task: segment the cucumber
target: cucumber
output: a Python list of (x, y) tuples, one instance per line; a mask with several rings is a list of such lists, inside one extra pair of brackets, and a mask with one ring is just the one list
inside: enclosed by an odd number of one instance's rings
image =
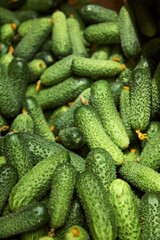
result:
[(131, 124), (133, 129), (136, 130), (145, 131), (148, 126), (150, 121), (151, 109), (151, 79), (149, 66), (148, 61), (144, 59), (139, 62), (134, 70), (133, 70), (129, 85), (130, 85), (130, 94), (131, 114)]
[(0, 113), (0, 128), (4, 127), (2, 126), (7, 126), (8, 124), (7, 125), (7, 121)]
[(58, 107), (67, 103), (74, 100), (83, 90), (89, 87), (90, 87), (92, 81), (90, 79), (86, 78), (74, 77), (70, 77), (63, 82), (58, 84), (58, 85), (51, 87), (47, 89), (41, 90), (34, 96), (42, 108), (42, 109), (46, 109)]
[(5, 156), (0, 156), (0, 167), (5, 164), (7, 163)]
[(112, 77), (118, 75), (122, 70), (122, 66), (120, 63), (110, 60), (102, 60), (92, 59), (80, 57), (81, 58), (74, 59), (72, 63), (72, 67), (73, 73), (79, 76), (92, 77), (96, 78), (107, 77)]
[(69, 34), (70, 42), (71, 40), (72, 52), (74, 54), (84, 54), (82, 55), (87, 56), (87, 52), (85, 47), (82, 34), (81, 35), (80, 25), (77, 19), (72, 16), (67, 19), (67, 23)]
[(96, 4), (91, 3), (86, 5), (81, 8), (81, 14), (85, 22), (91, 24), (97, 23), (110, 22), (117, 22), (118, 18), (118, 13), (117, 15), (116, 11), (106, 8), (97, 4)]
[(120, 96), (123, 89), (125, 85), (121, 80), (120, 82), (117, 78), (116, 80), (110, 83), (110, 86), (113, 99), (116, 106), (119, 106), (120, 100)]
[(7, 164), (5, 164), (0, 167), (0, 214), (3, 209), (5, 203), (14, 185), (16, 184), (17, 180), (17, 172), (15, 168), (14, 167)]
[(13, 1), (7, 0), (8, 1), (4, 0), (1, 0), (0, 5), (1, 6), (5, 8), (12, 9), (13, 9), (13, 10), (19, 7), (23, 4), (24, 1), (22, 0), (17, 1)]
[(134, 202), (133, 198), (133, 194), (131, 189), (129, 185), (124, 181), (120, 179), (116, 179), (111, 183), (110, 190), (110, 196), (111, 202), (115, 210), (117, 220), (118, 230), (118, 235), (119, 239), (127, 240), (130, 239), (135, 239), (140, 240), (141, 238), (140, 239), (141, 232), (140, 219), (137, 208)]
[(9, 47), (10, 46), (6, 43), (0, 42), (0, 57), (7, 53), (8, 53)]
[(74, 114), (75, 114), (75, 120), (76, 126), (80, 128), (81, 129), (83, 133), (87, 143), (90, 149), (97, 148), (103, 148), (110, 153), (116, 165), (121, 165), (124, 159), (122, 151), (112, 141), (105, 131), (97, 113), (96, 112), (91, 106), (82, 106), (77, 109)]
[[(109, 58), (111, 60), (117, 61), (121, 63), (122, 65), (124, 62), (124, 58), (121, 47), (122, 46), (116, 45), (115, 44), (111, 50), (111, 52)], [(125, 71), (124, 69), (123, 73)]]
[(73, 149), (78, 149), (82, 147), (85, 143), (85, 139), (84, 139), (82, 131), (78, 128), (74, 127), (69, 127), (71, 128), (66, 128), (61, 130), (58, 136), (58, 142), (62, 144), (65, 147), (72, 150)]
[(96, 81), (91, 87), (91, 101), (92, 105), (96, 111), (99, 116), (100, 119), (106, 132), (110, 137), (113, 142), (119, 147), (123, 149), (127, 148), (129, 144), (129, 139), (127, 135), (126, 131), (115, 105), (112, 96), (110, 86), (108, 82), (104, 80), (99, 80), (101, 81)]
[(18, 28), (18, 33), (20, 37), (24, 37), (32, 27), (34, 24), (39, 22), (39, 19), (30, 19), (28, 20), (27, 20), (21, 23)]
[(4, 137), (2, 136), (0, 136), (0, 156), (4, 156)]
[(116, 170), (113, 159), (112, 158), (110, 154), (105, 150), (101, 148), (95, 148), (90, 151), (86, 159), (86, 170), (89, 170), (94, 172), (100, 179), (103, 184), (104, 188), (107, 193), (109, 193), (109, 188), (112, 181), (116, 179)]
[(86, 28), (84, 32), (84, 36), (87, 41), (91, 43), (94, 43), (100, 45), (112, 44), (116, 44), (120, 43), (120, 39), (119, 26), (117, 22), (108, 22), (104, 23), (94, 24)]
[(129, 5), (127, 4), (123, 6), (122, 5), (119, 15), (119, 24), (120, 34), (121, 44), (123, 51), (124, 55), (128, 58), (133, 58), (139, 55), (140, 51), (141, 51), (141, 47), (136, 26), (134, 17), (133, 12)]
[(27, 97), (26, 99), (25, 97), (24, 104), (23, 102), (24, 107), (28, 113), (31, 117), (33, 121), (34, 126), (34, 130), (35, 134), (39, 135), (50, 140), (55, 141), (55, 137), (51, 130), (50, 129), (48, 125), (46, 120), (45, 119), (43, 112), (40, 106), (36, 100), (32, 97)]
[(21, 234), (21, 239), (24, 240), (39, 240), (39, 238), (40, 238), (47, 234), (49, 230), (48, 226), (42, 226), (44, 227), (40, 228), (37, 230), (32, 231)]
[(64, 225), (68, 215), (71, 203), (71, 200), (73, 196), (74, 187), (76, 178), (76, 171), (74, 167), (68, 163), (69, 164), (65, 163), (66, 164), (60, 164), (55, 170), (52, 181), (51, 192), (49, 202), (50, 222), (50, 227), (54, 229), (56, 229), (63, 226)]
[(50, 52), (44, 51), (40, 52), (39, 52), (35, 55), (34, 59), (40, 59), (45, 62), (45, 63), (47, 66), (48, 67), (54, 63), (55, 63), (55, 60)]
[(10, 127), (9, 131), (12, 132), (20, 132), (18, 131), (22, 132), (21, 131), (25, 132), (34, 133), (34, 130), (33, 121), (29, 114), (25, 113), (21, 114), (17, 115), (17, 116), (13, 121)]
[[(37, 83), (34, 83), (27, 86), (27, 91), (26, 89), (25, 97), (30, 97), (31, 96), (35, 98), (36, 99), (37, 94), (38, 96), (39, 91), (45, 88), (41, 83), (40, 81), (38, 82), (37, 80)], [(36, 88), (37, 90), (37, 85), (39, 89), (38, 90), (37, 92)]]
[(62, 151), (62, 152), (53, 155), (49, 158), (45, 159), (32, 168), (27, 174), (22, 177), (19, 181), (13, 188), (10, 195), (9, 200), (9, 204), (12, 211), (16, 211), (24, 206), (28, 205), (30, 203), (40, 199), (44, 196), (46, 192), (49, 188), (51, 184), (51, 181), (52, 177), (57, 165), (61, 163), (69, 161), (69, 156), (67, 152)]
[(80, 226), (76, 225), (73, 225), (75, 226), (70, 227), (67, 231), (64, 236), (64, 240), (74, 240), (76, 238), (78, 240), (90, 240), (90, 238), (88, 234), (85, 230), (85, 229)]
[(12, 54), (8, 53), (4, 54), (0, 57), (0, 63), (7, 68), (8, 68), (9, 65), (14, 58), (14, 56)]
[(43, 204), (39, 203), (34, 203), (20, 210), (15, 213), (12, 213), (8, 215), (1, 217), (0, 218), (0, 238), (7, 238), (13, 235), (14, 234), (24, 233), (25, 232), (34, 230), (46, 224), (48, 220), (48, 213), (46, 208)]
[(52, 52), (52, 40), (50, 36), (43, 44), (40, 49), (40, 53), (42, 51)]
[(126, 69), (125, 67), (124, 71), (122, 71), (118, 77), (118, 80), (124, 82), (122, 83), (128, 84), (131, 77), (132, 72), (134, 67), (134, 64), (129, 60), (128, 60), (125, 65), (126, 65)]
[(151, 113), (152, 119), (157, 120), (159, 119), (160, 113), (160, 95), (159, 97), (160, 91), (159, 75), (160, 73), (160, 63), (159, 63), (154, 74), (152, 81), (152, 104), (151, 111), (152, 111)]
[(106, 240), (116, 239), (115, 235), (117, 234), (113, 232), (113, 231), (109, 210), (109, 205), (107, 205), (106, 199), (106, 195), (104, 191), (103, 185), (99, 179), (94, 173), (87, 171), (83, 173), (78, 177), (77, 182), (77, 189), (78, 195), (82, 203), (86, 218), (88, 227), (89, 227), (90, 233), (93, 239), (96, 240), (101, 240), (108, 239)]
[(148, 143), (152, 138), (153, 137), (159, 132), (160, 128), (160, 122), (156, 121), (151, 121), (149, 126), (146, 132), (148, 138), (144, 139), (143, 138), (142, 144), (141, 144), (143, 148), (147, 145), (145, 144), (149, 144)]
[(155, 37), (157, 38), (154, 38), (146, 42), (142, 47), (142, 53), (141, 51), (142, 58), (151, 58), (156, 59), (158, 58), (159, 60), (160, 48), (160, 39), (159, 37)]
[(137, 155), (129, 150), (126, 150), (124, 153), (124, 157), (126, 162), (129, 161), (137, 162)]
[(28, 10), (33, 10), (38, 12), (41, 13), (47, 13), (50, 9), (52, 6), (52, 1), (50, 0), (41, 0), (40, 4), (38, 0), (26, 0), (22, 7), (22, 9), (26, 10), (30, 9)]
[(44, 61), (40, 59), (36, 59), (32, 60), (32, 61), (28, 63), (29, 72), (30, 78), (29, 76), (29, 81), (27, 82), (31, 83), (36, 82), (34, 81), (39, 80), (40, 75), (45, 71), (47, 67)]
[(129, 161), (131, 162), (127, 162), (120, 168), (119, 172), (120, 174), (123, 178), (125, 180), (129, 183), (141, 190), (143, 192), (151, 192), (151, 191), (160, 193), (160, 174), (158, 173), (154, 170), (146, 166), (142, 165), (138, 163), (133, 162)]
[(60, 116), (63, 116), (66, 112), (67, 110), (68, 112), (69, 107), (67, 105), (63, 105), (65, 106), (62, 106), (54, 110), (51, 114), (47, 120), (47, 121), (49, 125), (49, 127), (54, 126), (56, 121), (60, 118), (62, 117)]
[(76, 98), (74, 102), (69, 108), (65, 114), (58, 119), (57, 120), (54, 125), (54, 131), (55, 135), (58, 135), (61, 129), (71, 127), (75, 126), (74, 117), (74, 111), (79, 107), (83, 105), (82, 100), (83, 99), (85, 99), (86, 102), (88, 102), (90, 98), (90, 88), (88, 88), (81, 92), (80, 95)]
[(52, 50), (55, 56), (59, 57), (60, 58), (68, 55), (71, 54), (72, 50), (71, 48), (71, 44), (70, 42), (68, 30), (66, 17), (65, 17), (64, 13), (60, 11), (55, 11), (52, 16), (52, 21), (53, 19), (54, 24), (52, 32), (52, 39), (53, 43)]
[(13, 41), (15, 35), (15, 31), (17, 27), (17, 25), (13, 23), (9, 24), (9, 23), (2, 25), (0, 29), (0, 37), (1, 41), (3, 41), (9, 44), (11, 44)]
[(42, 82), (43, 85), (48, 86), (56, 85), (57, 84), (72, 76), (71, 64), (72, 64), (73, 59), (74, 59), (80, 56), (78, 55), (72, 55), (74, 54), (67, 56), (55, 63), (44, 71), (40, 78)]
[(109, 58), (110, 50), (110, 46), (100, 46), (96, 48), (96, 49), (91, 56), (92, 59), (107, 60)]
[(142, 197), (141, 204), (141, 218), (143, 218), (142, 223), (142, 240), (149, 239), (151, 239), (158, 240), (160, 235), (160, 210), (159, 212), (160, 206), (160, 194), (155, 193), (153, 192), (149, 192), (151, 193), (147, 193)]
[(5, 8), (1, 7), (0, 8), (0, 25), (2, 25), (8, 23), (14, 23), (18, 25), (19, 25), (20, 22), (19, 21), (16, 17), (16, 15), (14, 14), (15, 13)]
[(40, 16), (36, 11), (32, 10), (18, 10), (15, 12), (16, 14), (17, 19), (21, 22), (24, 22), (31, 19), (39, 18)]
[(52, 27), (52, 23), (46, 18), (40, 18), (42, 19), (38, 19), (38, 21), (31, 27), (27, 33), (23, 38), (17, 45), (15, 49), (14, 54), (17, 58), (18, 57), (25, 59), (26, 61), (30, 61), (34, 56), (38, 50), (50, 34)]

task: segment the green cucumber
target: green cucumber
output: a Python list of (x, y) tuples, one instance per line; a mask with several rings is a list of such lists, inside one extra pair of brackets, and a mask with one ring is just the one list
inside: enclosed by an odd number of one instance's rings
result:
[(43, 195), (45, 195), (46, 192), (49, 188), (51, 184), (52, 177), (57, 165), (61, 163), (69, 161), (69, 156), (67, 152), (62, 151), (61, 153), (55, 154), (53, 155), (49, 158), (45, 159), (32, 168), (27, 174), (22, 177), (19, 181), (13, 188), (10, 195), (9, 200), (9, 204), (12, 211), (16, 211), (24, 206), (25, 206), (34, 201), (41, 199)]
[(0, 136), (0, 156), (4, 156), (4, 137), (2, 136)]
[(17, 116), (13, 121), (10, 127), (9, 131), (12, 132), (20, 132), (18, 131), (22, 132), (21, 131), (32, 133), (34, 133), (34, 128), (33, 121), (29, 114), (28, 115), (26, 111), (25, 113), (17, 115)]
[(78, 240), (90, 240), (89, 234), (85, 231), (85, 229), (80, 226), (76, 225), (72, 226), (71, 226), (64, 235), (64, 240), (74, 240), (76, 238)]
[(8, 53), (9, 47), (10, 46), (6, 43), (0, 42), (0, 57), (7, 53)]
[(39, 135), (50, 140), (55, 141), (55, 137), (51, 130), (50, 129), (47, 122), (45, 118), (42, 110), (40, 106), (36, 100), (32, 97), (26, 97), (23, 104), (25, 109), (31, 117), (33, 121), (34, 126), (34, 130), (35, 134)]
[(124, 66), (119, 63), (111, 60), (105, 60), (93, 59), (85, 58), (81, 57), (81, 58), (74, 59), (72, 63), (72, 67), (73, 73), (79, 76), (92, 77), (96, 78), (105, 77), (112, 77), (117, 75), (123, 70), (122, 67)]
[(7, 125), (7, 121), (0, 113), (0, 128), (4, 127), (2, 126), (7, 126), (8, 124)]
[(128, 147), (129, 143), (129, 139), (127, 135), (126, 131), (118, 112), (113, 100), (109, 83), (108, 82), (104, 80), (99, 80), (101, 81), (96, 81), (91, 87), (91, 101), (92, 105), (96, 111), (99, 116), (100, 119), (106, 132), (110, 137), (113, 142), (122, 149), (124, 149)]
[(160, 38), (158, 37), (152, 39), (151, 40), (146, 42), (142, 47), (142, 54), (141, 52), (142, 56), (140, 57), (145, 58), (151, 58), (156, 59), (158, 58), (159, 60), (160, 48)]
[(62, 144), (65, 147), (72, 150), (73, 149), (78, 149), (82, 147), (85, 143), (85, 140), (82, 132), (79, 128), (75, 127), (69, 127), (71, 128), (66, 128), (61, 130), (58, 136), (58, 142)]
[(41, 0), (41, 2), (39, 5), (39, 0), (26, 0), (22, 7), (22, 11), (23, 9), (26, 10), (32, 10), (36, 11), (40, 13), (47, 13), (50, 9), (52, 6), (52, 1), (50, 0)]
[(119, 26), (117, 22), (107, 22), (105, 23), (101, 23), (92, 25), (86, 28), (84, 32), (84, 36), (87, 41), (91, 43), (94, 43), (100, 45), (112, 44), (116, 44), (120, 43), (120, 39)]
[(116, 233), (114, 232), (113, 231), (111, 219), (110, 220), (109, 206), (107, 203), (106, 195), (104, 191), (103, 185), (99, 179), (94, 173), (87, 171), (83, 173), (78, 177), (77, 182), (77, 189), (78, 195), (82, 203), (86, 218), (88, 227), (89, 227), (90, 233), (93, 239), (96, 240), (109, 240), (116, 239)]
[(14, 58), (14, 56), (12, 54), (8, 53), (4, 54), (0, 57), (0, 63), (6, 67), (7, 69), (9, 65)]
[(56, 121), (68, 111), (69, 107), (67, 105), (63, 105), (65, 106), (62, 106), (54, 110), (51, 114), (47, 120), (47, 121), (49, 125), (49, 127), (54, 126)]
[(160, 115), (160, 85), (159, 81), (160, 69), (160, 63), (159, 63), (154, 74), (152, 81), (152, 108), (151, 106), (152, 114), (151, 112), (152, 119), (157, 120), (159, 119)]
[(142, 144), (143, 149), (147, 143), (148, 145), (148, 143), (152, 138), (153, 137), (160, 131), (160, 122), (156, 121), (151, 121), (148, 128), (146, 132), (147, 136), (147, 138), (145, 139), (143, 139)]
[(5, 203), (14, 185), (16, 184), (17, 180), (17, 172), (15, 168), (14, 167), (7, 164), (5, 164), (0, 167), (0, 214), (3, 209)]
[(91, 56), (92, 59), (107, 60), (109, 58), (110, 50), (110, 46), (100, 46), (96, 48), (96, 49)]
[(129, 185), (124, 181), (120, 179), (116, 179), (111, 183), (110, 190), (110, 196), (111, 202), (115, 210), (117, 220), (118, 230), (118, 235), (119, 239), (127, 240), (129, 239), (133, 239), (140, 240), (141, 238), (140, 239), (141, 232), (140, 219), (137, 208), (134, 202), (133, 198), (133, 194), (131, 189)]
[(113, 99), (116, 106), (119, 106), (120, 100), (120, 96), (123, 89), (125, 85), (121, 80), (120, 82), (117, 78), (116, 80), (110, 83), (110, 86)]
[(128, 60), (125, 65), (126, 65), (126, 69), (125, 67), (124, 71), (122, 71), (118, 77), (118, 80), (124, 82), (122, 83), (128, 84), (129, 80), (130, 80), (131, 76), (135, 63), (136, 62), (132, 62), (131, 60)]
[(160, 235), (160, 194), (155, 193), (153, 192), (149, 192), (151, 193), (147, 193), (142, 197), (141, 204), (141, 210), (142, 228), (142, 240), (149, 239), (151, 239), (158, 240)]
[(13, 10), (19, 7), (23, 4), (24, 1), (22, 0), (17, 1), (13, 1), (7, 0), (8, 1), (4, 0), (1, 0), (0, 2), (0, 6), (5, 7), (3, 8), (13, 9)]
[(43, 44), (40, 49), (40, 53), (42, 51), (52, 52), (52, 40), (50, 36)]
[(44, 51), (40, 52), (39, 52), (35, 55), (34, 59), (40, 59), (45, 62), (45, 63), (48, 67), (54, 63), (55, 63), (55, 60), (50, 52)]
[(103, 184), (105, 190), (108, 194), (110, 185), (116, 178), (116, 170), (113, 159), (112, 158), (110, 154), (105, 150), (101, 148), (95, 148), (90, 151), (86, 159), (86, 170), (88, 170), (92, 171), (99, 177)]
[(34, 81), (39, 80), (40, 75), (45, 71), (47, 67), (44, 61), (40, 59), (36, 59), (32, 60), (32, 61), (28, 63), (29, 72), (30, 78), (29, 76), (29, 81), (27, 82), (31, 83), (36, 82)]
[(112, 142), (112, 141), (105, 131), (97, 113), (96, 112), (91, 106), (82, 106), (77, 109), (74, 114), (75, 114), (75, 122), (77, 126), (81, 129), (83, 133), (87, 143), (90, 149), (97, 148), (103, 148), (110, 153), (116, 165), (121, 165), (124, 159), (122, 151), (119, 148), (116, 144)]
[(6, 156), (0, 156), (0, 167), (5, 164), (7, 163), (7, 161), (5, 157)]
[(18, 57), (25, 59), (26, 61), (30, 61), (34, 56), (38, 50), (50, 34), (52, 27), (52, 23), (46, 18), (40, 18), (42, 19), (38, 19), (38, 21), (31, 27), (27, 33), (17, 45), (15, 49), (14, 54), (17, 58)]
[(51, 190), (49, 202), (50, 222), (50, 227), (54, 229), (56, 229), (63, 226), (68, 216), (71, 203), (71, 200), (73, 196), (74, 187), (76, 178), (76, 171), (74, 167), (70, 164), (64, 163), (66, 164), (61, 164), (56, 168), (53, 176)]
[(96, 4), (91, 3), (86, 5), (81, 8), (81, 14), (85, 22), (89, 23), (90, 24), (108, 22), (116, 22), (118, 19), (118, 13), (117, 15), (116, 11), (106, 8), (97, 4)]
[(2, 25), (0, 29), (0, 37), (1, 41), (3, 41), (9, 44), (11, 44), (13, 41), (15, 34), (16, 26), (17, 28), (16, 24), (10, 23), (12, 24), (7, 23), (7, 24)]
[[(117, 61), (121, 63), (122, 65), (124, 62), (124, 58), (121, 47), (118, 45), (114, 45), (112, 49), (111, 48), (111, 52), (109, 58), (111, 60)], [(123, 73), (125, 71), (124, 69)]]
[(15, 13), (5, 8), (1, 7), (0, 8), (0, 25), (2, 25), (8, 23), (14, 23), (18, 25), (19, 25), (20, 22), (19, 21), (16, 17), (16, 14), (13, 14)]
[(15, 12), (16, 14), (17, 19), (21, 22), (24, 22), (31, 19), (39, 18), (40, 16), (36, 11), (32, 10), (18, 10)]
[(18, 28), (18, 33), (20, 37), (24, 37), (32, 27), (34, 24), (39, 22), (39, 19), (30, 19), (28, 20), (27, 20), (21, 23)]
[(32, 231), (21, 234), (21, 236), (22, 240), (40, 240), (38, 239), (44, 236), (44, 235), (48, 235), (46, 234), (50, 231), (49, 230), (48, 226), (44, 226), (42, 227), (37, 230)]
[(46, 208), (43, 204), (39, 203), (34, 203), (30, 205), (16, 212), (17, 213), (12, 213), (2, 217), (0, 217), (0, 238), (7, 238), (16, 234), (23, 233), (25, 232), (34, 230), (46, 224), (48, 219), (48, 213)]
[(149, 65), (147, 60), (143, 59), (137, 64), (137, 65), (133, 71), (131, 77), (129, 84), (130, 86), (130, 94), (131, 114), (131, 124), (133, 129), (136, 130), (145, 131), (148, 126), (150, 121), (151, 109), (151, 79)]
[(137, 162), (137, 155), (129, 150), (126, 150), (124, 153), (125, 162), (126, 161), (132, 161)]
[(52, 16), (52, 21), (53, 19), (54, 24), (52, 32), (52, 37), (53, 45), (52, 50), (55, 56), (59, 57), (60, 58), (68, 55), (71, 54), (72, 50), (71, 48), (71, 44), (70, 42), (68, 30), (66, 18), (63, 12), (59, 11), (55, 11)]
[(140, 53), (141, 49), (140, 41), (139, 40), (134, 17), (133, 12), (129, 5), (125, 4), (127, 5), (122, 6), (119, 15), (119, 22), (120, 34), (121, 44), (123, 51), (124, 55), (128, 58), (132, 58), (137, 56)]
[(120, 168), (119, 172), (125, 181), (126, 179), (126, 181), (139, 189), (144, 192), (151, 192), (151, 191), (160, 193), (160, 174), (154, 170), (146, 166), (130, 161), (130, 162), (123, 163), (125, 164)]

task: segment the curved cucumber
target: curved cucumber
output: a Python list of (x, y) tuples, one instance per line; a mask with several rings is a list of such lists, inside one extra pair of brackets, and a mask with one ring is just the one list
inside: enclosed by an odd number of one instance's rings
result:
[(34, 128), (33, 121), (29, 114), (25, 113), (21, 114), (19, 114), (13, 121), (10, 127), (9, 131), (12, 132), (21, 132), (21, 131), (25, 132), (34, 133)]

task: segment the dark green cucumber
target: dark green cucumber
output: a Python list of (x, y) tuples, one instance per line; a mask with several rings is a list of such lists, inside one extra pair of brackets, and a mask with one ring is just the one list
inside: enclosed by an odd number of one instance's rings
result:
[(8, 53), (9, 47), (10, 46), (6, 43), (0, 42), (0, 57), (7, 53)]
[(111, 60), (117, 61), (121, 63), (122, 65), (124, 62), (124, 58), (123, 53), (121, 47), (122, 46), (116, 45), (115, 44), (111, 50), (111, 52), (109, 58)]
[(125, 62), (126, 68), (125, 67), (124, 71), (122, 71), (118, 77), (118, 80), (124, 82), (122, 83), (128, 84), (129, 81), (131, 77), (131, 75), (135, 65), (135, 61), (133, 61), (129, 59), (126, 63)]
[(124, 181), (120, 179), (116, 179), (111, 183), (110, 190), (110, 196), (111, 202), (115, 210), (117, 220), (118, 230), (118, 235), (119, 239), (127, 240), (129, 239), (133, 239), (140, 240), (141, 232), (140, 219), (137, 208), (134, 202), (133, 198), (133, 194), (131, 189), (129, 185)]
[(160, 85), (159, 81), (160, 69), (160, 63), (159, 63), (154, 74), (152, 81), (152, 108), (151, 106), (152, 114), (151, 112), (152, 119), (157, 120), (159, 119), (160, 115)]
[(107, 203), (106, 199), (106, 195), (104, 191), (103, 185), (99, 179), (94, 173), (87, 171), (86, 172), (81, 174), (78, 178), (77, 183), (77, 189), (78, 195), (82, 203), (86, 218), (88, 227), (89, 227), (90, 233), (93, 239), (102, 240), (107, 239), (109, 240), (116, 239), (116, 234), (113, 230), (109, 211), (109, 206)]
[(9, 44), (11, 44), (13, 41), (15, 34), (16, 26), (17, 28), (16, 24), (10, 23), (12, 24), (7, 23), (7, 24), (2, 25), (0, 29), (0, 37), (1, 41), (3, 41)]
[(34, 24), (39, 22), (39, 19), (30, 19), (28, 20), (27, 20), (21, 23), (18, 28), (18, 33), (20, 37), (24, 37), (32, 27)]
[(40, 59), (45, 62), (45, 63), (48, 67), (54, 63), (55, 63), (55, 60), (50, 52), (44, 51), (40, 51), (42, 52), (38, 52), (35, 56), (34, 59)]
[(109, 58), (110, 50), (110, 46), (100, 46), (96, 48), (96, 49), (91, 56), (92, 59), (107, 60)]
[(95, 148), (90, 151), (86, 159), (86, 169), (92, 171), (99, 177), (103, 184), (104, 188), (107, 193), (109, 192), (109, 188), (112, 181), (116, 179), (116, 170), (113, 159), (112, 158), (110, 154), (105, 150), (101, 148)]
[(48, 213), (46, 208), (43, 204), (39, 203), (34, 203), (20, 210), (15, 213), (12, 213), (2, 217), (0, 217), (0, 238), (7, 238), (16, 234), (22, 233), (34, 230), (46, 224), (48, 220)]
[(123, 153), (122, 152), (120, 148), (114, 143), (112, 141), (105, 131), (97, 113), (96, 112), (91, 106), (82, 106), (77, 109), (74, 114), (76, 126), (80, 128), (81, 129), (83, 133), (87, 143), (90, 149), (97, 148), (103, 148), (110, 153), (116, 165), (121, 165), (124, 159)]
[(22, 7), (22, 9), (27, 10), (27, 9), (36, 11), (42, 13), (47, 13), (50, 9), (52, 6), (52, 1), (50, 0), (41, 0), (41, 2), (39, 5), (39, 0), (26, 0)]
[(21, 178), (33, 167), (32, 162), (31, 154), (28, 151), (28, 150), (25, 145), (24, 146), (16, 133), (10, 133), (5, 136), (4, 141), (5, 146), (4, 147), (5, 156), (8, 162), (14, 166), (17, 170), (18, 174), (18, 177)]
[(116, 22), (118, 19), (118, 13), (117, 15), (116, 11), (106, 8), (97, 4), (95, 4), (91, 3), (86, 5), (81, 8), (81, 14), (85, 22), (89, 23), (90, 24), (108, 22)]
[(151, 40), (146, 42), (142, 47), (142, 58), (150, 58), (159, 59), (160, 49), (160, 38), (158, 37), (152, 39)]
[(42, 51), (52, 52), (52, 40), (50, 36), (43, 44), (40, 49), (40, 53)]
[(141, 204), (141, 219), (143, 219), (142, 222), (142, 240), (150, 239), (151, 240), (158, 240), (160, 235), (160, 194), (155, 193), (153, 192), (149, 192), (151, 193), (147, 193), (142, 197)]
[(12, 211), (16, 211), (24, 206), (28, 205), (29, 203), (33, 202), (42, 198), (42, 197), (50, 187), (53, 174), (58, 164), (68, 162), (69, 160), (69, 153), (63, 151), (60, 153), (52, 155), (50, 158), (45, 159), (32, 168), (27, 174), (22, 177), (19, 181), (13, 188), (10, 195), (9, 200), (9, 204)]
[(151, 191), (160, 193), (160, 174), (154, 170), (146, 166), (131, 161), (124, 163), (124, 164), (120, 169), (119, 171), (124, 180), (126, 180), (126, 181), (139, 189), (144, 192), (151, 192)]
[(148, 128), (146, 132), (147, 136), (147, 137), (146, 139), (142, 139), (144, 140), (141, 142), (142, 144), (143, 149), (145, 146), (152, 138), (153, 137), (160, 131), (160, 122), (156, 121), (151, 121)]
[(72, 16), (68, 18), (67, 21), (68, 28), (70, 40), (71, 41), (72, 51), (73, 54), (84, 54), (82, 55), (87, 56), (87, 52), (85, 47), (83, 37), (80, 29), (80, 25), (77, 19)]
[(4, 127), (2, 126), (7, 126), (8, 124), (7, 125), (7, 121), (0, 113), (0, 128)]
[(0, 25), (2, 25), (8, 23), (14, 23), (18, 25), (20, 23), (18, 19), (17, 19), (15, 14), (13, 14), (15, 13), (5, 8), (1, 7), (0, 8)]
[(120, 100), (120, 96), (123, 89), (125, 85), (121, 80), (120, 82), (117, 78), (116, 80), (110, 83), (110, 86), (113, 99), (116, 106), (119, 106)]
[(68, 55), (72, 53), (71, 45), (69, 37), (68, 29), (67, 24), (66, 17), (63, 12), (59, 11), (53, 12), (52, 19), (54, 23), (52, 34), (53, 47), (52, 48), (54, 55), (55, 55), (60, 58)]
[(32, 10), (18, 10), (15, 12), (16, 14), (17, 19), (21, 22), (24, 22), (31, 19), (39, 18), (40, 16), (36, 11)]
[(29, 81), (27, 82), (31, 83), (36, 82), (34, 81), (39, 80), (40, 75), (45, 71), (47, 67), (44, 61), (40, 59), (35, 59), (31, 61), (31, 63), (30, 61), (28, 65), (29, 71)]
[(120, 40), (119, 26), (117, 22), (108, 22), (104, 23), (101, 23), (92, 25), (86, 28), (84, 32), (84, 36), (87, 41), (91, 43), (94, 43), (100, 45), (113, 44), (117, 44), (121, 41)]
[(65, 105), (63, 106), (62, 106), (54, 110), (51, 114), (47, 120), (47, 121), (49, 125), (49, 127), (54, 126), (56, 121), (63, 116), (66, 112), (67, 110), (68, 112), (69, 106)]
[(113, 142), (122, 149), (127, 148), (129, 144), (129, 139), (127, 135), (126, 131), (118, 112), (113, 99), (111, 92), (110, 86), (108, 82), (104, 80), (99, 80), (92, 84), (91, 89), (91, 101), (92, 105), (96, 111), (99, 116), (100, 119), (106, 132), (110, 137)]
[(21, 239), (24, 240), (39, 240), (39, 238), (43, 237), (45, 234), (46, 236), (49, 231), (49, 227), (48, 226), (44, 226), (42, 227), (37, 230), (32, 231), (21, 234)]
[(123, 65), (117, 62), (110, 60), (102, 60), (96, 59), (82, 58), (83, 57), (75, 59), (74, 59), (72, 63), (72, 67), (73, 73), (79, 76), (91, 77), (92, 78), (111, 77), (118, 75), (123, 69), (122, 70)]
[(78, 240), (90, 240), (90, 239), (89, 235), (85, 229), (80, 226), (76, 225), (74, 225), (70, 227), (64, 235), (64, 240), (74, 240), (76, 238)]
[(149, 66), (148, 62), (144, 59), (139, 62), (134, 70), (133, 70), (129, 84), (130, 86), (130, 94), (131, 114), (131, 124), (133, 129), (136, 130), (145, 131), (148, 126), (150, 121), (151, 109), (151, 79)]
[(13, 121), (10, 127), (9, 131), (12, 132), (20, 132), (18, 131), (22, 132), (21, 131), (25, 132), (34, 133), (34, 128), (33, 121), (30, 115), (25, 112), (26, 113), (20, 114), (13, 120)]
[(87, 78), (71, 77), (62, 82), (57, 85), (43, 90), (40, 90), (37, 94), (35, 93), (33, 97), (35, 97), (38, 102), (42, 108), (42, 109), (46, 109), (58, 107), (72, 101), (85, 89), (89, 87), (90, 87), (92, 81), (91, 80)]
[(121, 44), (123, 51), (124, 55), (128, 58), (132, 58), (137, 56), (140, 53), (141, 49), (140, 42), (139, 40), (137, 31), (134, 17), (133, 12), (129, 5), (125, 4), (127, 5), (123, 6), (122, 7), (119, 14), (119, 22), (120, 34)]
[(14, 167), (7, 164), (5, 164), (0, 167), (0, 214), (3, 209), (5, 203), (14, 185), (16, 184), (17, 180), (17, 172), (15, 168)]
[(76, 176), (76, 171), (74, 167), (70, 164), (64, 163), (66, 164), (60, 164), (55, 170), (52, 181), (51, 192), (49, 202), (50, 222), (50, 227), (54, 229), (56, 229), (63, 226), (64, 225), (69, 213), (71, 202), (73, 195), (74, 188)]
[(15, 49), (14, 54), (16, 57), (20, 57), (26, 60), (26, 61), (30, 61), (34, 56), (40, 47), (50, 34), (52, 27), (52, 23), (46, 18), (40, 18), (42, 19), (38, 19), (38, 21), (31, 27), (27, 33), (23, 38), (17, 45)]

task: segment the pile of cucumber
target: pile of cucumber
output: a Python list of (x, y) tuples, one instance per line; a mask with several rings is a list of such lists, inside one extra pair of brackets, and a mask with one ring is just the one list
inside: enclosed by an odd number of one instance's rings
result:
[(160, 2), (155, 0), (131, 0), (125, 1), (119, 12), (104, 7), (94, 3), (90, 0), (69, 1), (59, 0), (0, 0), (0, 7), (0, 239), (19, 240), (160, 240), (160, 87)]

